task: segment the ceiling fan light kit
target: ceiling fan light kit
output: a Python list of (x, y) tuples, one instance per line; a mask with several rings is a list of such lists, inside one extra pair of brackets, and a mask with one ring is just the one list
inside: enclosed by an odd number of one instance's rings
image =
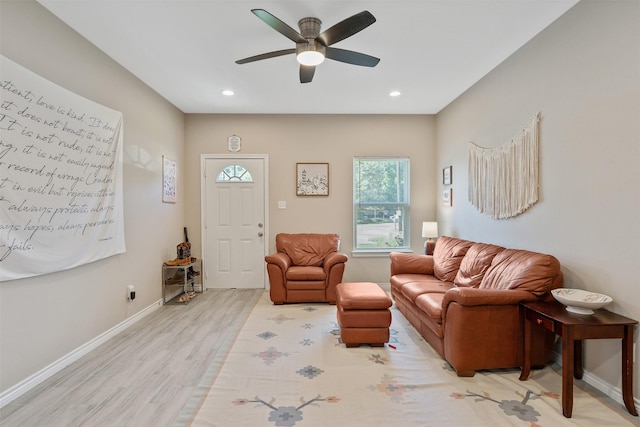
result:
[(304, 44), (301, 43), (297, 45), (296, 52), (296, 58), (299, 63), (303, 65), (310, 66), (315, 66), (321, 64), (324, 60), (326, 51), (324, 46), (318, 44), (317, 45), (313, 39), (312, 42)]
[(312, 81), (316, 66), (324, 61), (325, 57), (337, 61), (360, 66), (375, 67), (381, 59), (372, 56), (357, 52), (330, 47), (332, 45), (359, 32), (376, 21), (375, 17), (368, 11), (364, 11), (350, 17), (336, 24), (320, 34), (321, 20), (313, 17), (302, 18), (298, 23), (300, 29), (299, 33), (282, 21), (263, 9), (251, 9), (253, 13), (265, 23), (292, 41), (296, 43), (296, 48), (270, 52), (246, 58), (236, 61), (238, 65), (295, 53), (300, 66), (300, 83), (308, 83)]
[(302, 65), (309, 66), (315, 66), (320, 64), (324, 61), (325, 57), (323, 53), (316, 50), (312, 50), (300, 49), (296, 57), (297, 61)]

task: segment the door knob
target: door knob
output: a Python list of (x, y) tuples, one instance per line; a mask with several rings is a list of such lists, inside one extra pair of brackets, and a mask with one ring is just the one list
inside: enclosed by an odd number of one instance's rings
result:
[(263, 223), (258, 223), (258, 227), (261, 228), (263, 227)]
[(260, 231), (258, 234), (259, 237), (262, 237), (263, 235), (262, 231), (261, 233)]

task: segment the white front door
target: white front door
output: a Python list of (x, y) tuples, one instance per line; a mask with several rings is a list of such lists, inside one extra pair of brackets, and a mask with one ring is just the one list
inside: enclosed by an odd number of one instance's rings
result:
[(267, 156), (216, 156), (203, 156), (203, 195), (202, 199), (203, 213), (202, 223), (203, 237), (204, 284), (206, 288), (265, 288), (265, 270), (266, 240), (267, 236), (265, 216), (266, 204), (266, 186)]

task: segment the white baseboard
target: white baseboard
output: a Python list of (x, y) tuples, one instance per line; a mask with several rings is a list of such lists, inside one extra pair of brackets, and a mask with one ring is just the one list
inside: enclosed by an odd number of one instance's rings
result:
[(0, 394), (0, 409), (14, 400), (74, 362), (138, 321), (150, 314), (162, 306), (162, 300), (158, 300), (151, 305), (86, 343), (49, 365), (17, 384)]

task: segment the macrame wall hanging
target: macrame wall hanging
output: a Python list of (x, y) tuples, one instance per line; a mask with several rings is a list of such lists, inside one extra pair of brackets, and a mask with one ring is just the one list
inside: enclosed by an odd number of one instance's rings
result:
[(503, 219), (513, 217), (522, 213), (538, 201), (538, 133), (539, 113), (537, 113), (520, 133), (515, 136), (507, 143), (495, 148), (483, 148), (473, 143), (469, 144), (468, 172), (469, 180), (468, 197), (470, 202), (478, 211), (495, 219)]

